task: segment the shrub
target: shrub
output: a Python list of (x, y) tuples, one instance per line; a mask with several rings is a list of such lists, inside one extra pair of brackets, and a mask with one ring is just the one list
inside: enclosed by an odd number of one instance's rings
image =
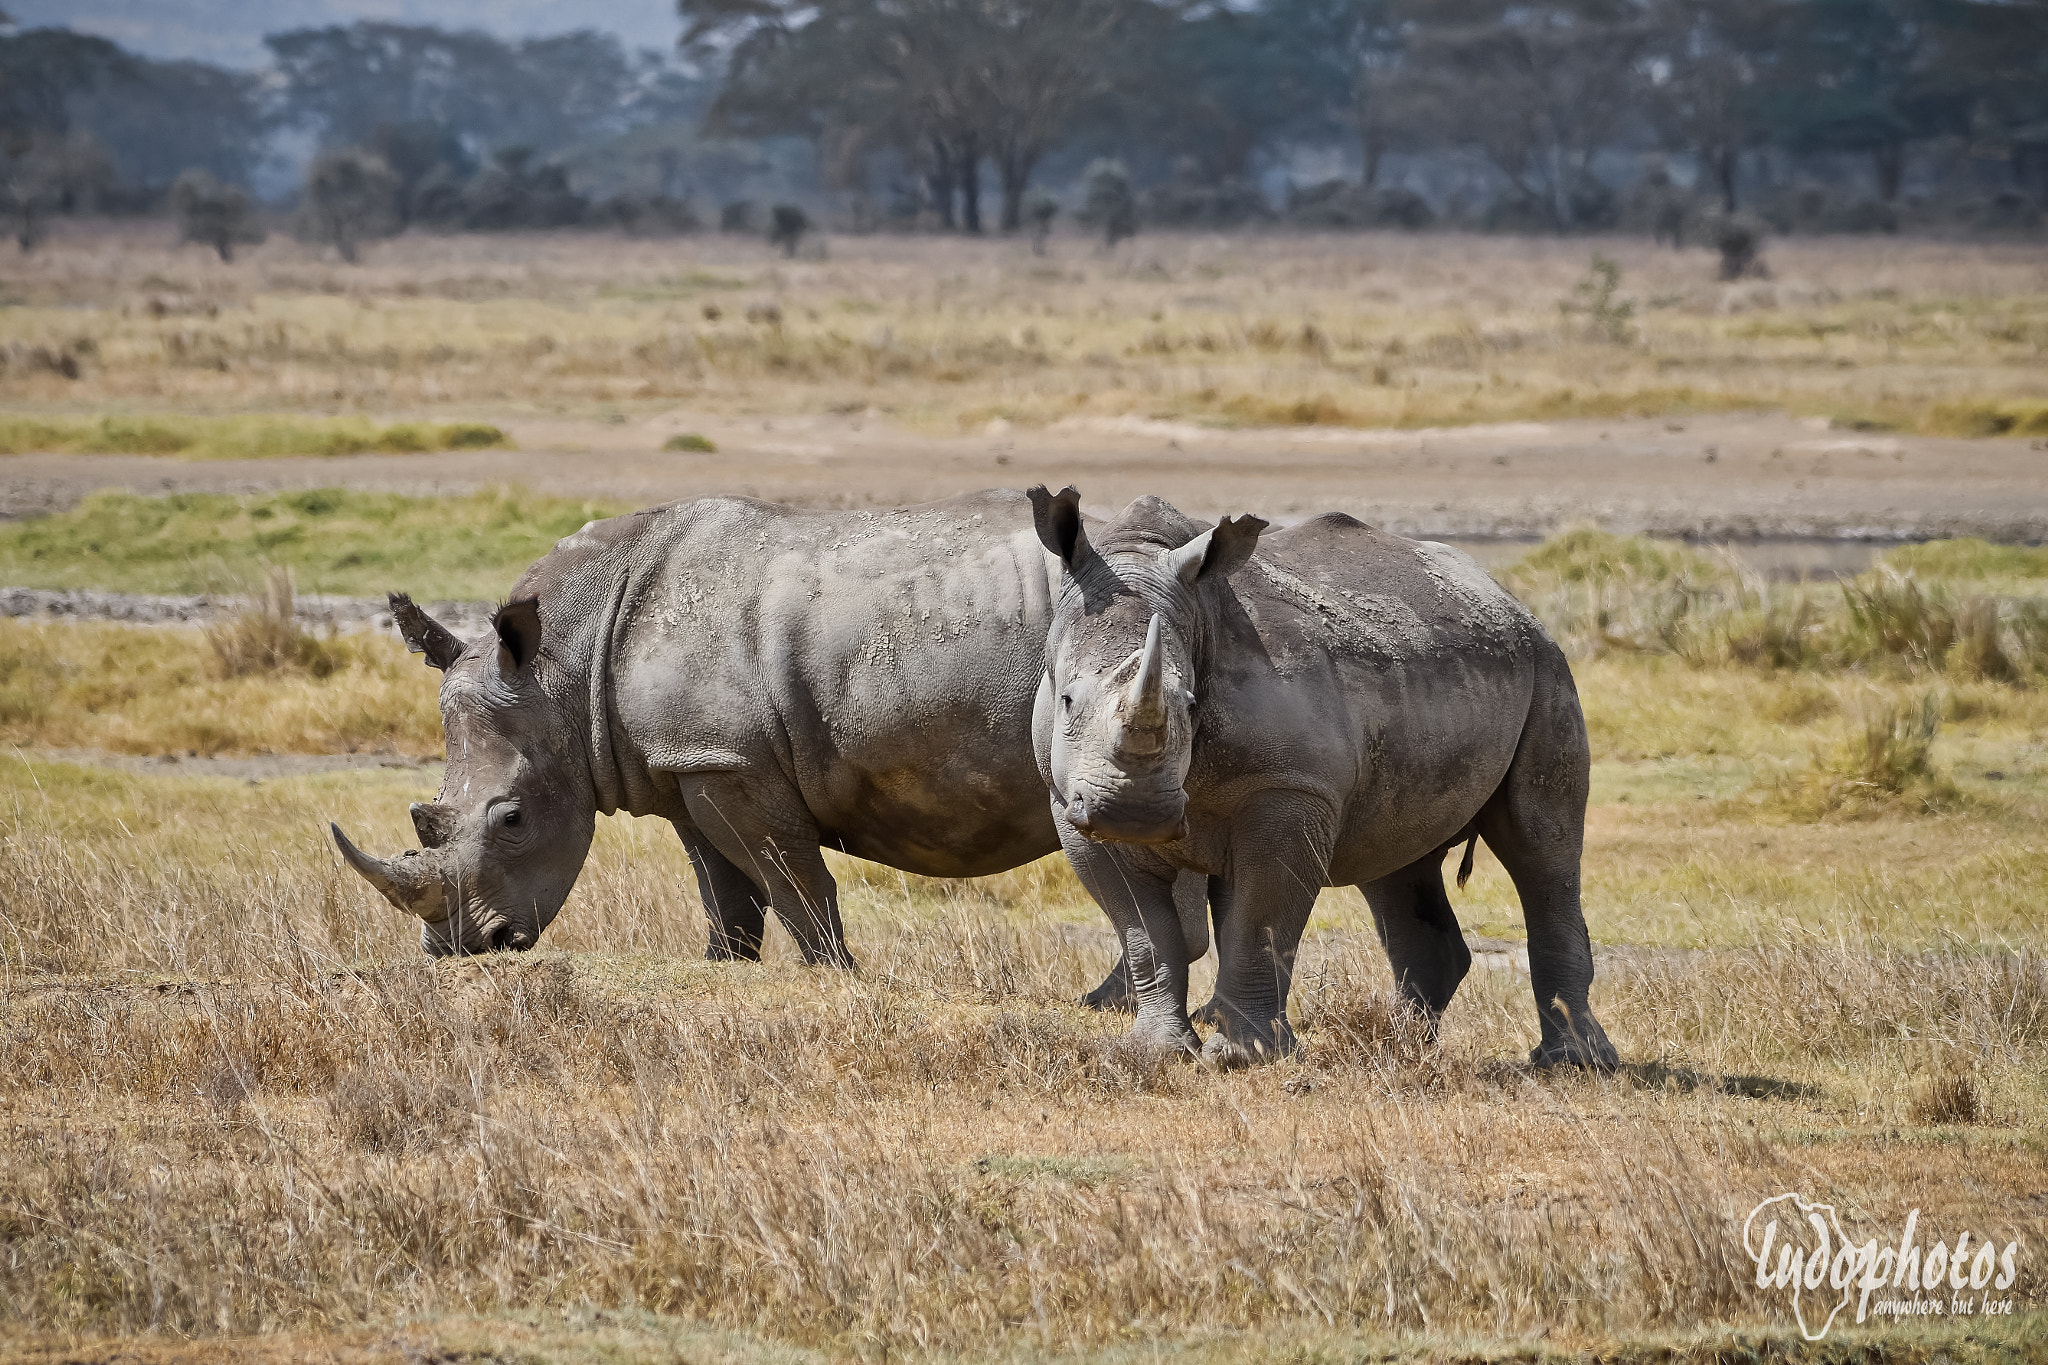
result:
[(293, 580), (288, 568), (273, 565), (266, 568), (264, 589), (251, 607), (223, 623), (204, 629), (217, 673), (223, 677), (237, 677), (260, 673), (303, 672), (317, 678), (325, 678), (345, 665), (346, 655), (332, 641), (322, 641), (300, 627), (295, 614)]
[(699, 433), (689, 432), (671, 436), (663, 445), (663, 450), (670, 452), (699, 453), (715, 453), (717, 448), (714, 442)]
[(770, 216), (769, 241), (783, 250), (785, 257), (794, 258), (803, 239), (810, 231), (812, 224), (802, 207), (788, 204), (777, 204), (772, 207)]
[(383, 160), (358, 148), (343, 148), (317, 156), (309, 166), (304, 188), (304, 218), (307, 234), (314, 240), (334, 245), (345, 262), (358, 261), (361, 241), (394, 233), (399, 225), (397, 210), (398, 179)]
[(170, 204), (180, 226), (181, 241), (213, 247), (223, 263), (232, 261), (234, 246), (261, 243), (266, 236), (255, 220), (246, 194), (238, 187), (225, 184), (202, 169), (183, 172), (170, 189)]
[(1909, 1116), (1914, 1123), (1924, 1125), (1973, 1124), (1984, 1120), (1985, 1114), (1981, 1094), (1973, 1077), (1965, 1071), (1934, 1077), (1913, 1099), (1909, 1108)]
[(1113, 248), (1119, 242), (1137, 233), (1137, 204), (1131, 188), (1127, 169), (1120, 160), (1099, 157), (1084, 171), (1084, 203), (1076, 219), (1083, 224), (1100, 230), (1108, 247)]
[(1940, 703), (1932, 692), (1908, 703), (1870, 702), (1861, 709), (1848, 733), (1834, 745), (1815, 750), (1805, 771), (1794, 777), (1780, 795), (1780, 804), (1796, 815), (1816, 819), (1840, 815), (1857, 817), (1897, 808), (1930, 812), (1951, 808), (1960, 797), (1951, 779), (1935, 762), (1933, 750), (1940, 726)]

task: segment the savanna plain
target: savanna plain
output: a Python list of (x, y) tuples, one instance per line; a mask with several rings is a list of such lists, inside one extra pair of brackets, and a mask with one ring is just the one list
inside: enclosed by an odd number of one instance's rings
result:
[[(1366, 236), (1145, 237), (1119, 247), (836, 237), (812, 260), (729, 239), (403, 237), (349, 268), (278, 239), (227, 265), (133, 226), (82, 229), (0, 269), (0, 587), (41, 591), (0, 633), (0, 1352), (30, 1359), (691, 1360), (1158, 1358), (2041, 1359), (2048, 1311), (2048, 549), (2005, 543), (2048, 504), (2048, 254), (2037, 245), (1800, 238), (1770, 247), (1775, 280), (1717, 284), (1711, 256), (1629, 242)], [(1323, 893), (1295, 977), (1299, 1054), (1248, 1073), (1134, 1059), (1109, 1046), (1124, 1024), (1075, 1004), (1115, 958), (1107, 924), (1057, 857), (978, 882), (934, 882), (835, 857), (857, 971), (812, 970), (773, 932), (762, 965), (704, 963), (704, 917), (682, 848), (665, 825), (607, 818), (570, 904), (534, 953), (427, 962), (409, 925), (340, 864), (323, 832), (333, 818), (381, 851), (412, 843), (405, 803), (432, 798), (442, 749), (434, 676), (385, 629), (333, 629), (304, 609), (402, 586), (422, 600), (487, 600), (586, 518), (719, 490), (856, 507), (1044, 479), (1078, 483), (1094, 511), (1146, 490), (1200, 513), (1372, 511), (1396, 487), (1403, 531), (1512, 526), (1527, 542), (1477, 548), (1572, 655), (1595, 759), (1585, 872), (1599, 1011), (1625, 1062), (1612, 1074), (1533, 1072), (1522, 1060), (1538, 1034), (1513, 886), (1485, 852), (1454, 904), (1477, 963), (1432, 1041), (1401, 1010), (1360, 895)], [(1785, 1191), (1829, 1204), (1854, 1238), (1892, 1241), (1915, 1208), (1921, 1237), (2020, 1243), (2013, 1316), (1837, 1324), (1812, 1348), (1743, 1248), (1748, 1211)], [(1932, 537), (1854, 551), (1836, 572), (1793, 574), (1744, 546), (1652, 538), (1707, 507), (1763, 532), (1882, 523)], [(91, 619), (169, 601), (171, 624)]]

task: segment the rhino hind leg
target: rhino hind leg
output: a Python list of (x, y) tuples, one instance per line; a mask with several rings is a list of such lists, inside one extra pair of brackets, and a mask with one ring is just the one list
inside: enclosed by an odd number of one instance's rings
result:
[(1389, 876), (1361, 885), (1403, 998), (1426, 1018), (1433, 1038), (1438, 1020), (1471, 967), (1471, 956), (1443, 886), (1440, 850)]
[(696, 830), (677, 826), (692, 865), (708, 920), (706, 959), (712, 961), (760, 961), (768, 901), (761, 889)]
[(1527, 930), (1532, 986), (1539, 1012), (1541, 1040), (1529, 1057), (1540, 1068), (1568, 1065), (1610, 1070), (1619, 1064), (1617, 1054), (1592, 1010), (1589, 998), (1595, 967), (1581, 901), (1581, 861), (1590, 764), (1584, 719), (1563, 656), (1551, 645), (1551, 657), (1539, 665), (1537, 686), (1523, 735), (1504, 781), (1473, 824), (1515, 883)]
[[(703, 777), (684, 786), (684, 798), (691, 822), (704, 839), (747, 882), (766, 894), (768, 905), (796, 943), (806, 964), (851, 967), (855, 965), (846, 945), (835, 883), (820, 853), (817, 829), (805, 818), (791, 818), (791, 812), (804, 809), (794, 794), (750, 789), (748, 784), (723, 773)], [(743, 894), (739, 899), (742, 929), (751, 930)]]

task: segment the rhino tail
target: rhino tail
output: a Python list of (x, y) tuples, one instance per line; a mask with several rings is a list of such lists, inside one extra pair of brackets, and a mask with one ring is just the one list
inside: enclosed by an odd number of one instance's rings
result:
[(1471, 834), (1468, 840), (1456, 874), (1456, 885), (1459, 890), (1463, 890), (1474, 868), (1478, 835), (1476, 831)]

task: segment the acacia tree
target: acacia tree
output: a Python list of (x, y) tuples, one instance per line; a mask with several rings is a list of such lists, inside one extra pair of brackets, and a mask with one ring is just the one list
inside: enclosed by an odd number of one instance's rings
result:
[(1890, 203), (1900, 192), (1906, 145), (1921, 137), (1967, 130), (1971, 96), (1948, 79), (1944, 57), (1958, 22), (1974, 22), (1970, 11), (1990, 8), (1944, 0), (1801, 0), (1790, 6), (1782, 31), (1784, 54), (1770, 113), (1783, 138), (1796, 150), (1869, 155), (1880, 198)]
[(1020, 227), (1030, 174), (1082, 103), (1111, 84), (1103, 45), (1140, 0), (677, 0), (687, 26), (683, 43), (728, 51), (728, 81), (712, 112), (714, 120), (738, 132), (802, 132), (842, 150), (892, 145), (921, 170), (948, 226), (956, 192), (965, 230), (981, 231), (980, 177), (983, 160), (993, 161), (1002, 193), (1001, 224), (1006, 231)]
[(1563, 231), (1580, 225), (1588, 215), (1579, 191), (1592, 182), (1591, 163), (1596, 153), (1610, 144), (1635, 105), (1640, 64), (1653, 30), (1634, 8), (1601, 0), (1552, 0), (1548, 3), (1458, 6), (1458, 22), (1417, 25), (1407, 49), (1418, 82), (1430, 87), (1449, 139), (1475, 149)]
[(1667, 142), (1696, 156), (1717, 187), (1726, 214), (1738, 209), (1736, 175), (1742, 153), (1762, 145), (1771, 133), (1765, 102), (1776, 76), (1780, 34), (1789, 9), (1784, 0), (1662, 0), (1653, 17), (1654, 33), (1650, 43), (1649, 108)]
[(345, 262), (356, 263), (361, 240), (387, 234), (397, 230), (398, 179), (381, 158), (357, 148), (344, 148), (320, 154), (309, 166), (304, 189), (304, 213), (309, 234), (316, 240), (334, 244)]

